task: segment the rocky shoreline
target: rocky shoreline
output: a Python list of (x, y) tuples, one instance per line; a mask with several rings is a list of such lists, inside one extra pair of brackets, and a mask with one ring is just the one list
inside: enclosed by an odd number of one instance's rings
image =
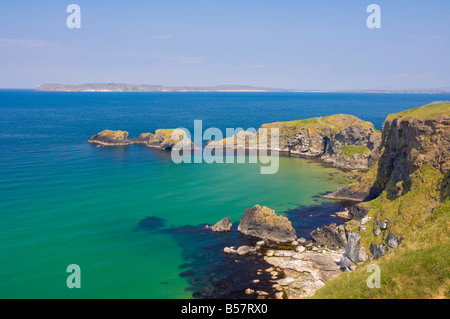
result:
[[(274, 211), (264, 206), (256, 205), (250, 209), (246, 209), (240, 222), (237, 231), (257, 241), (252, 245), (224, 247), (223, 253), (232, 256), (256, 256), (267, 263), (268, 267), (257, 269), (254, 275), (254, 279), (250, 281), (248, 287), (244, 292), (247, 297), (261, 299), (273, 298), (278, 299), (294, 299), (311, 297), (317, 289), (324, 286), (326, 282), (348, 269), (341, 264), (346, 257), (345, 244), (333, 244), (322, 240), (325, 244), (320, 244), (321, 240), (297, 238), (291, 223), (287, 217), (276, 215)], [(231, 219), (227, 217), (213, 225), (204, 227), (215, 232), (231, 231)], [(264, 286), (270, 288), (265, 290), (258, 289), (261, 285), (261, 277), (264, 273), (270, 276)]]

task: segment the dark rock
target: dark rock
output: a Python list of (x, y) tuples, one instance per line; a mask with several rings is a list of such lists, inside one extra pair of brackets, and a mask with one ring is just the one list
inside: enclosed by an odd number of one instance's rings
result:
[(350, 207), (349, 214), (350, 217), (355, 220), (360, 221), (366, 216), (369, 210), (367, 207), (360, 204), (358, 204)]
[(370, 250), (373, 256), (374, 261), (375, 260), (381, 258), (386, 252), (386, 247), (383, 243), (378, 245), (373, 243), (372, 243), (370, 247)]
[(340, 267), (343, 271), (351, 271), (355, 269), (355, 267), (356, 266), (352, 265), (350, 258), (349, 260), (345, 255), (342, 255), (340, 261), (338, 263)]
[(391, 248), (393, 249), (397, 248), (400, 244), (402, 240), (398, 238), (391, 233), (390, 232), (387, 238), (387, 245)]
[(337, 226), (334, 222), (332, 224), (320, 227), (315, 230), (310, 234), (315, 243), (321, 245), (325, 245), (329, 247), (336, 248), (343, 248), (346, 246), (347, 242), (344, 226)]
[(296, 233), (292, 226), (292, 225), (288, 218), (276, 215), (274, 211), (264, 206), (255, 205), (252, 209), (246, 209), (238, 227), (238, 231), (244, 234), (256, 237), (268, 241), (272, 241), (278, 243), (288, 243), (296, 240)]
[(355, 263), (359, 263), (359, 259), (360, 241), (361, 237), (359, 234), (355, 233), (349, 233), (347, 237), (347, 244), (345, 248), (346, 253), (348, 258)]
[(211, 229), (215, 232), (223, 232), (230, 231), (232, 227), (232, 223), (230, 217), (225, 217), (214, 225)]

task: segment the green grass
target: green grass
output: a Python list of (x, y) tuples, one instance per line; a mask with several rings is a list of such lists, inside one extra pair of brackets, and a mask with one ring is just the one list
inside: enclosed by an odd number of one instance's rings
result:
[(391, 120), (395, 118), (409, 119), (414, 118), (422, 120), (432, 119), (440, 115), (444, 115), (450, 117), (450, 102), (444, 102), (442, 103), (434, 103), (420, 107), (408, 110), (401, 112), (388, 115), (387, 120)]
[(450, 200), (447, 199), (437, 207), (433, 213), (429, 216), (427, 224), (410, 236), (396, 249), (389, 252), (377, 261), (372, 262), (380, 267), (381, 288), (368, 288), (366, 282), (370, 274), (367, 270), (368, 263), (361, 265), (352, 273), (343, 273), (329, 282), (315, 294), (313, 298), (363, 298), (450, 298)]
[(351, 157), (356, 154), (366, 154), (370, 152), (366, 145), (360, 146), (346, 145), (342, 145), (341, 147), (344, 153), (344, 156), (347, 157)]

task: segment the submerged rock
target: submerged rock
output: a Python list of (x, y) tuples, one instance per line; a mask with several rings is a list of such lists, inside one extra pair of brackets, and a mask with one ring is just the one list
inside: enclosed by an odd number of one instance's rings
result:
[(292, 226), (292, 225), (288, 218), (283, 216), (279, 216), (275, 214), (274, 210), (264, 206), (256, 205), (250, 209), (246, 209), (238, 227), (238, 231), (244, 234), (256, 237), (268, 241), (272, 241), (278, 243), (288, 243), (296, 240), (296, 233)]

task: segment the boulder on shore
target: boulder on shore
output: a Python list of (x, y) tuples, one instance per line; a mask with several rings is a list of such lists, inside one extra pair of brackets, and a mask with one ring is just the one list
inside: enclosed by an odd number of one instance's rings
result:
[(296, 233), (291, 223), (287, 217), (279, 216), (271, 209), (264, 206), (256, 205), (250, 209), (246, 209), (238, 227), (238, 231), (244, 234), (256, 237), (268, 241), (272, 241), (278, 243), (284, 243), (296, 241)]

